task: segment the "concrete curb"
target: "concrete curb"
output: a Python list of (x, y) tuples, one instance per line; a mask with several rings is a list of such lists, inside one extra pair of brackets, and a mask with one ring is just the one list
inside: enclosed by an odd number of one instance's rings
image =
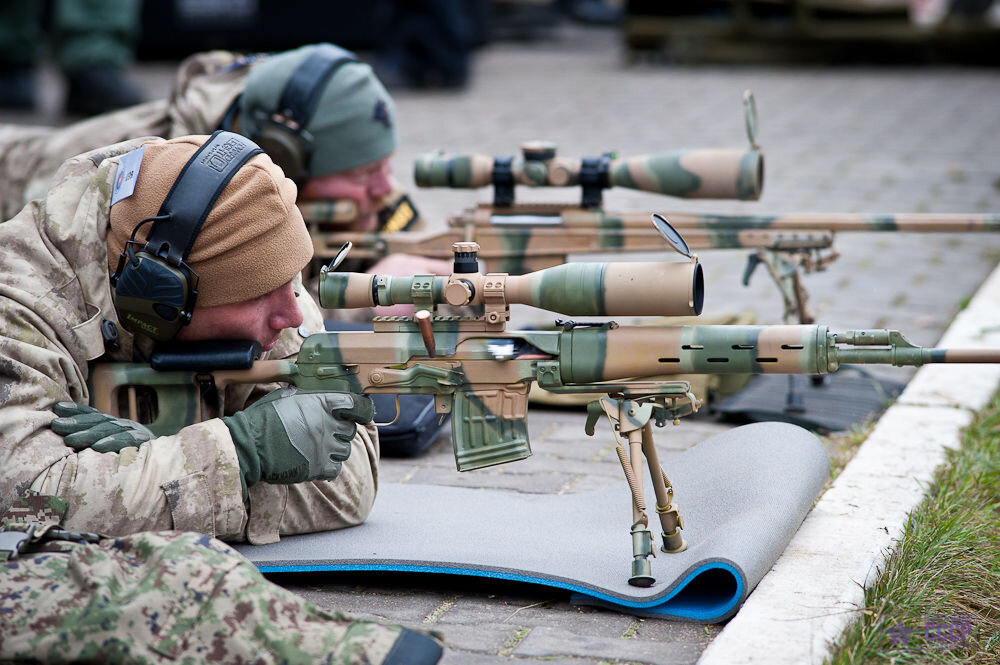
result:
[[(831, 644), (846, 628), (863, 604), (864, 587), (872, 582), (894, 540), (900, 536), (908, 514), (921, 501), (935, 468), (943, 462), (946, 449), (959, 446), (963, 428), (970, 424), (974, 411), (985, 407), (1000, 384), (1000, 365), (931, 365), (920, 369), (896, 402), (883, 416), (851, 461), (807, 517), (782, 556), (749, 597), (743, 607), (706, 649), (697, 665), (734, 665), (746, 663), (790, 664), (823, 663)], [(967, 308), (957, 316), (939, 343), (942, 348), (1000, 348), (1000, 267), (996, 268), (979, 289)]]

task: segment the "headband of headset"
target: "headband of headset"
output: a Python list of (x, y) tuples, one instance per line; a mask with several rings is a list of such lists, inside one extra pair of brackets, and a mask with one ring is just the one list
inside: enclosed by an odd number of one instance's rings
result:
[[(354, 53), (330, 44), (323, 44), (314, 48), (311, 52), (295, 69), (284, 86), (276, 108), (272, 111), (261, 108), (251, 109), (257, 129), (250, 134), (283, 170), (287, 177), (298, 180), (306, 176), (313, 148), (313, 137), (305, 128), (311, 120), (328, 81), (341, 65), (359, 61)], [(223, 127), (231, 125), (232, 116), (240, 100), (236, 101), (223, 120)]]
[(159, 257), (174, 265), (179, 265), (187, 259), (196, 238), (219, 196), (237, 171), (251, 158), (262, 151), (253, 141), (239, 134), (217, 130), (194, 154), (184, 166), (164, 200), (160, 208), (147, 239), (144, 251)]
[(296, 68), (283, 89), (276, 111), (290, 121), (300, 130), (307, 125), (313, 114), (327, 82), (339, 67), (350, 62), (359, 62), (355, 53), (331, 44), (321, 44), (315, 48), (305, 60)]

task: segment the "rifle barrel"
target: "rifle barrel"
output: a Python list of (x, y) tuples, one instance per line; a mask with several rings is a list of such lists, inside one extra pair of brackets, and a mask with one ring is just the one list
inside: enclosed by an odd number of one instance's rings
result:
[[(1000, 214), (986, 213), (792, 213), (777, 215), (733, 215), (658, 211), (675, 229), (686, 232), (697, 229), (709, 231), (780, 230), (819, 231), (925, 232), (1000, 232)], [(649, 214), (645, 212), (615, 212), (552, 204), (519, 204), (508, 209), (482, 205), (449, 219), (449, 225), (464, 228), (470, 225), (475, 227), (562, 228), (613, 228), (630, 232), (650, 228)]]

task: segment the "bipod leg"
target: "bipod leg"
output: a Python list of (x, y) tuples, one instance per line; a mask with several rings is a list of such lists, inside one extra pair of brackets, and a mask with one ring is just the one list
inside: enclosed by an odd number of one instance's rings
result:
[(648, 557), (656, 554), (652, 544), (652, 534), (648, 527), (648, 520), (643, 493), (642, 479), (642, 429), (629, 431), (629, 472), (627, 478), (631, 476), (630, 485), (633, 495), (633, 523), (631, 529), (633, 545), (633, 557), (631, 575), (628, 581), (630, 585), (649, 588), (655, 581), (651, 572), (651, 565)]
[(787, 413), (802, 413), (806, 412), (803, 394), (799, 391), (797, 383), (797, 375), (789, 374), (787, 378), (787, 391), (784, 411)]
[(677, 553), (683, 551), (688, 547), (680, 531), (683, 527), (683, 520), (679, 514), (677, 506), (673, 503), (674, 491), (671, 483), (660, 465), (652, 434), (652, 422), (647, 422), (641, 429), (642, 450), (645, 456), (651, 477), (657, 501), (656, 509), (661, 525), (662, 551), (666, 553)]
[(651, 586), (655, 581), (651, 573), (651, 567), (648, 557), (656, 554), (652, 544), (652, 534), (648, 527), (648, 520), (642, 486), (643, 426), (648, 423), (652, 410), (651, 405), (640, 406), (631, 401), (614, 401), (602, 398), (601, 403), (613, 426), (617, 425), (618, 431), (628, 436), (629, 451), (627, 456), (621, 443), (615, 448), (632, 495), (633, 521), (631, 531), (633, 546), (633, 559), (628, 583), (634, 586), (645, 587)]

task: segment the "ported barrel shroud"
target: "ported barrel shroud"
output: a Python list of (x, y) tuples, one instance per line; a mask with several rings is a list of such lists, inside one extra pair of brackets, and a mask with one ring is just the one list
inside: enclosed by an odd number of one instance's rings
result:
[[(762, 191), (764, 176), (764, 160), (759, 148), (744, 149), (720, 149), (680, 150), (622, 158), (608, 159), (602, 168), (606, 175), (600, 185), (605, 188), (618, 186), (683, 198), (758, 200)], [(500, 172), (514, 184), (535, 187), (564, 187), (581, 185), (581, 169), (588, 160), (553, 157), (548, 159), (496, 158), (485, 155), (455, 155), (432, 153), (418, 156), (415, 163), (414, 175), (416, 184), (421, 187), (477, 188), (498, 184)], [(497, 169), (497, 161), (511, 159), (509, 169)], [(596, 162), (602, 158), (590, 158)]]
[(621, 327), (599, 326), (575, 328), (564, 333), (561, 339), (561, 380), (567, 384), (620, 380), (627, 377), (688, 374), (823, 374), (836, 371), (842, 364), (881, 364), (899, 366), (918, 366), (930, 363), (992, 363), (1000, 361), (1000, 353), (994, 350), (951, 350), (914, 347), (896, 330), (863, 330), (832, 333), (826, 326), (810, 325), (737, 326), (717, 325), (659, 327)]
[(357, 273), (324, 272), (321, 276), (319, 293), (322, 306), (330, 309), (357, 308), (401, 304), (431, 305), (446, 304), (456, 306), (484, 304), (496, 297), (508, 304), (524, 304), (570, 316), (683, 316), (700, 314), (704, 298), (704, 279), (701, 267), (697, 262), (652, 262), (586, 263), (566, 264), (523, 275), (460, 273), (448, 277), (428, 275), (403, 277)]

